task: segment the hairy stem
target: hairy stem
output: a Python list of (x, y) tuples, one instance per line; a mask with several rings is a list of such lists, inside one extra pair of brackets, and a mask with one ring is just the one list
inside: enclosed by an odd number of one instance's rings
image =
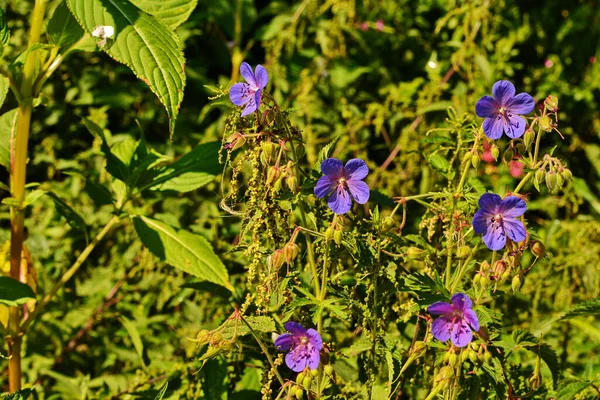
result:
[[(17, 201), (17, 206), (11, 207), (10, 277), (19, 280), (22, 248), (24, 239), (24, 208), (26, 173), (27, 153), (34, 94), (32, 90), (35, 78), (38, 55), (38, 51), (32, 51), (27, 56), (23, 71), (17, 120), (16, 135), (12, 144), (10, 181), (12, 197)], [(9, 313), (8, 328), (9, 336), (7, 340), (9, 357), (8, 367), (9, 383), (9, 391), (15, 392), (21, 389), (21, 348), (22, 336), (20, 330), (20, 308), (11, 306)], [(31, 47), (39, 42), (46, 8), (46, 0), (36, 0), (32, 15), (28, 46)]]

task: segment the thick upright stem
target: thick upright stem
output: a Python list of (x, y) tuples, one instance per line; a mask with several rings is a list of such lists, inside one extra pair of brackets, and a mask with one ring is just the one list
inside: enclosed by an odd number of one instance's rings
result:
[[(14, 279), (20, 280), (20, 272), (21, 255), (24, 237), (24, 208), (26, 172), (27, 152), (34, 93), (32, 91), (36, 71), (37, 51), (33, 51), (28, 54), (23, 70), (21, 89), (21, 99), (18, 112), (16, 133), (12, 142), (11, 167), (11, 195), (17, 201), (18, 205), (11, 208), (11, 217), (10, 276)], [(21, 356), (20, 309), (16, 307), (11, 307), (9, 314), (8, 328), (9, 336), (7, 340), (9, 357), (9, 389), (12, 393), (21, 389)], [(36, 0), (32, 16), (28, 45), (30, 47), (39, 42), (46, 6), (46, 0)]]

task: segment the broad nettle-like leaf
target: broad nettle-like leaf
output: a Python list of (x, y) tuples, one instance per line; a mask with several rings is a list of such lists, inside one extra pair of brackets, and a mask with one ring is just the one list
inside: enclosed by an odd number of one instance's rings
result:
[(58, 5), (48, 23), (47, 28), (48, 39), (50, 43), (58, 46), (66, 52), (74, 51), (78, 50), (92, 52), (98, 50), (97, 39), (87, 35), (68, 8), (65, 2), (63, 2)]
[(170, 119), (170, 131), (172, 136), (179, 108), (182, 101), (185, 82), (183, 47), (179, 38), (172, 30), (154, 17), (127, 0), (66, 0), (67, 5), (81, 26), (87, 33), (98, 32), (98, 27), (109, 27), (113, 29), (100, 29), (104, 32), (115, 30), (113, 34), (106, 37), (98, 37), (102, 49), (113, 58), (131, 68), (135, 75), (147, 84), (165, 107)]
[(5, 276), (0, 276), (0, 303), (3, 304), (14, 307), (22, 305), (31, 300), (35, 300), (35, 294), (31, 287), (12, 278)]
[(18, 109), (13, 109), (3, 114), (0, 118), (0, 164), (10, 170), (10, 144), (11, 132), (16, 122), (17, 113)]
[(214, 252), (209, 242), (201, 236), (183, 230), (177, 229), (160, 221), (143, 216), (134, 216), (133, 220), (135, 229), (143, 244), (158, 258), (183, 271), (201, 279), (221, 285), (233, 292), (234, 288), (229, 281), (227, 270), (219, 258)]
[(219, 154), (220, 142), (210, 142), (198, 146), (170, 165), (162, 167), (158, 170), (156, 175), (149, 187), (150, 189), (159, 191), (170, 190), (181, 192), (188, 192), (199, 188), (211, 182), (218, 175), (221, 170), (219, 162)]
[[(0, 6), (0, 48), (2, 48), (9, 43), (10, 33), (8, 28), (7, 19), (3, 9)], [(3, 51), (0, 51), (0, 56), (2, 52)]]
[(131, 0), (135, 5), (144, 11), (154, 16), (160, 20), (166, 25), (172, 29), (175, 29), (187, 20), (197, 5), (198, 1), (196, 0)]

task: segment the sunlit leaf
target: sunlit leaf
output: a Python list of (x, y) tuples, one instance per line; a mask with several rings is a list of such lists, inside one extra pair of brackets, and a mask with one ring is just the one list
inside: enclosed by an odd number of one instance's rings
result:
[(131, 2), (144, 11), (157, 18), (170, 28), (175, 29), (187, 20), (197, 5), (198, 0), (131, 0)]

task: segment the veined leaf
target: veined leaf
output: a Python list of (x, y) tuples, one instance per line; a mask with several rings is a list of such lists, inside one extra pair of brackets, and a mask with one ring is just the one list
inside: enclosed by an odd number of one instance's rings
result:
[(178, 230), (162, 222), (143, 216), (134, 216), (133, 221), (137, 233), (145, 246), (156, 256), (171, 265), (201, 279), (221, 285), (233, 292), (234, 288), (229, 281), (227, 270), (206, 239), (201, 236), (182, 230)]
[(52, 192), (44, 193), (51, 197), (54, 202), (56, 210), (61, 216), (65, 218), (67, 222), (72, 228), (80, 231), (84, 233), (87, 243), (88, 237), (87, 226), (82, 216), (78, 213), (70, 206), (56, 194)]
[(0, 303), (10, 306), (16, 307), (24, 304), (30, 300), (35, 300), (35, 294), (31, 287), (12, 278), (5, 276), (0, 276)]
[(596, 315), (600, 315), (600, 298), (596, 298), (576, 305), (560, 319), (564, 320), (580, 316)]
[(162, 400), (168, 388), (168, 380), (162, 387), (157, 395), (154, 400)]
[(131, 0), (131, 2), (144, 11), (162, 21), (165, 25), (174, 30), (188, 19), (192, 12), (197, 7), (198, 0)]
[(4, 13), (4, 11), (0, 6), (0, 55), (1, 55), (3, 51), (1, 51), (6, 44), (8, 44), (10, 33), (8, 28), (7, 21), (6, 17)]
[(7, 95), (10, 85), (9, 79), (5, 76), (4, 75), (0, 75), (0, 107), (3, 105)]
[(159, 191), (170, 190), (174, 190), (180, 192), (188, 192), (199, 188), (211, 182), (219, 173), (221, 169), (218, 158), (218, 153), (220, 146), (220, 142), (212, 142), (201, 144), (172, 164), (159, 170), (157, 175), (148, 188)]
[(85, 32), (77, 22), (69, 10), (64, 2), (58, 5), (48, 23), (47, 30), (48, 38), (51, 43), (61, 47), (61, 48), (68, 49), (80, 40), (85, 34)]
[(17, 109), (13, 109), (0, 116), (0, 164), (10, 170), (10, 142), (11, 132), (16, 122), (17, 113)]
[(172, 137), (179, 108), (183, 98), (183, 91), (185, 86), (184, 59), (182, 45), (176, 34), (165, 25), (149, 14), (141, 10), (128, 0), (66, 0), (68, 7), (86, 32), (91, 33), (98, 26), (112, 26), (115, 32), (102, 47), (104, 51), (117, 61), (130, 67), (136, 76), (146, 83), (165, 107), (170, 119), (170, 132)]

